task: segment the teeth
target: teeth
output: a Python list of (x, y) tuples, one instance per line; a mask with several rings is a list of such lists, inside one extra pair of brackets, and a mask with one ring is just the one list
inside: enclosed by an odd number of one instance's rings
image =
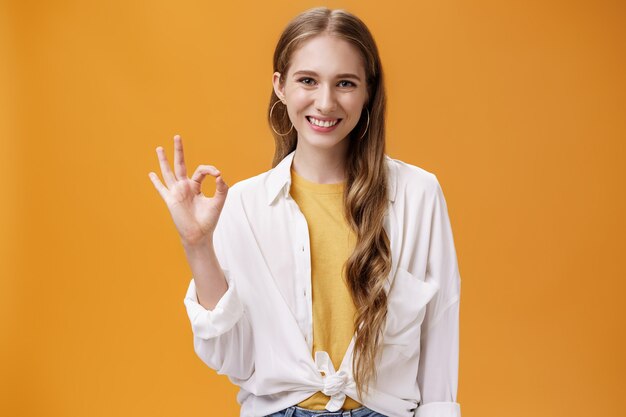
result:
[(332, 121), (320, 121), (312, 117), (308, 117), (308, 120), (313, 124), (322, 127), (329, 127), (334, 125), (339, 121), (338, 119), (331, 122)]

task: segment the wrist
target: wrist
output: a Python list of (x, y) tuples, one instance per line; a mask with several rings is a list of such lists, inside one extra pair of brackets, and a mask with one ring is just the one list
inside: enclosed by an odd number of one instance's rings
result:
[(213, 234), (196, 239), (181, 239), (181, 242), (186, 252), (196, 252), (201, 250), (205, 250), (213, 247)]

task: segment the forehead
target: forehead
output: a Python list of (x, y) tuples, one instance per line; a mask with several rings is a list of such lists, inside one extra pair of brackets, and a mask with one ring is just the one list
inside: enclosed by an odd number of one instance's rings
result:
[(304, 70), (314, 71), (322, 76), (326, 76), (331, 77), (335, 74), (346, 73), (354, 73), (364, 79), (365, 73), (363, 59), (358, 49), (347, 41), (331, 35), (319, 35), (304, 42), (292, 55), (289, 73), (292, 74), (297, 71)]

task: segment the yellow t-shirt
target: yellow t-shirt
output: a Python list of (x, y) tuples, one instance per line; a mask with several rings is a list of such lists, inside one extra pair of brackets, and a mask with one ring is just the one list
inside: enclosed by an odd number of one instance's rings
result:
[[(290, 193), (307, 220), (310, 238), (311, 258), (313, 329), (313, 358), (317, 350), (327, 351), (336, 370), (339, 368), (354, 333), (354, 320), (356, 309), (345, 282), (345, 276), (342, 272), (343, 265), (354, 248), (356, 238), (343, 217), (343, 197), (344, 183), (328, 184), (320, 184), (309, 181), (300, 176), (291, 167), (291, 176), (292, 180)], [(318, 392), (307, 399), (299, 403), (300, 407), (316, 410), (324, 410), (330, 397)], [(363, 405), (347, 396), (342, 409), (354, 409)]]

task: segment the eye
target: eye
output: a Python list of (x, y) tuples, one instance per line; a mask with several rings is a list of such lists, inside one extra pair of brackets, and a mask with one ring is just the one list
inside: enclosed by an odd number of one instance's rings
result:
[(356, 86), (353, 82), (345, 80), (341, 80), (343, 81), (340, 81), (340, 85), (342, 83), (346, 83), (351, 84), (348, 86), (354, 87)]
[(303, 81), (308, 80), (312, 81), (312, 78), (304, 77), (306, 78), (302, 78), (297, 81), (301, 82), (306, 85), (312, 85), (311, 83), (305, 82)]

